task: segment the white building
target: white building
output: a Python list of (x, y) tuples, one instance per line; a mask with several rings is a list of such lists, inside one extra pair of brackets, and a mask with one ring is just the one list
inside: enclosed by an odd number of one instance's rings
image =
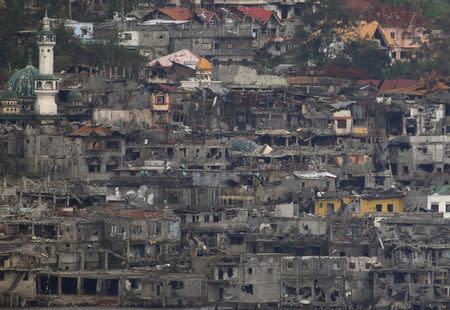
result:
[(439, 212), (443, 213), (444, 218), (450, 218), (450, 190), (447, 191), (441, 194), (437, 193), (427, 196), (427, 209), (428, 209), (435, 212)]
[(37, 98), (35, 105), (35, 113), (39, 115), (57, 115), (56, 95), (58, 94), (59, 84), (59, 79), (53, 75), (54, 51), (54, 47), (56, 43), (56, 36), (50, 29), (50, 21), (46, 14), (43, 20), (43, 25), (42, 29), (38, 34), (39, 62), (39, 74), (35, 79), (35, 89), (34, 91)]

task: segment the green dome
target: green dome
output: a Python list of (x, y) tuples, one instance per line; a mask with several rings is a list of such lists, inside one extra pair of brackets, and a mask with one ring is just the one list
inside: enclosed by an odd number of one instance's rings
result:
[(35, 97), (34, 92), (34, 82), (35, 78), (39, 75), (39, 71), (34, 67), (30, 63), (26, 67), (18, 71), (11, 76), (5, 88), (13, 91), (17, 94), (19, 98), (31, 98)]
[(82, 101), (82, 94), (77, 90), (72, 90), (68, 93), (67, 98), (67, 100), (70, 101)]
[(18, 98), (18, 96), (16, 92), (9, 89), (3, 91), (1, 99), (8, 100), (17, 100)]

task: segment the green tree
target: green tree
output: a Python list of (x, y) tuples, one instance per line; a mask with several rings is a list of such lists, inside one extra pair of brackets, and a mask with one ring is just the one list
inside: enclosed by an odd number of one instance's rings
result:
[(389, 68), (391, 60), (387, 53), (387, 51), (379, 48), (378, 43), (371, 40), (365, 40), (350, 41), (345, 44), (343, 49), (334, 61), (336, 64), (367, 72), (373, 74), (376, 78), (381, 79), (386, 73)]
[(296, 46), (294, 58), (303, 66), (311, 62), (315, 64), (320, 65), (331, 62), (334, 57), (334, 51), (329, 47), (339, 40), (339, 33), (351, 26), (356, 16), (352, 9), (345, 7), (340, 0), (306, 0), (299, 16), (301, 23), (296, 30), (294, 38), (294, 43)]

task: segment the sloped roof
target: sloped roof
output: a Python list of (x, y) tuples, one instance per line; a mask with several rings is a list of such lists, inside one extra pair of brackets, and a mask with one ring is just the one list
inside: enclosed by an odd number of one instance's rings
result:
[(258, 22), (262, 24), (265, 24), (272, 15), (274, 16), (277, 21), (281, 23), (281, 21), (275, 13), (271, 10), (267, 10), (262, 8), (254, 7), (241, 7), (237, 8), (237, 10), (245, 15), (249, 16)]
[(367, 39), (371, 40), (378, 29), (383, 38), (387, 45), (394, 48), (395, 43), (376, 20), (369, 23), (365, 21), (360, 21), (358, 25), (349, 31), (343, 32), (340, 36), (344, 42), (352, 41), (360, 39)]
[(215, 14), (215, 12), (207, 10), (208, 9), (202, 8), (197, 12), (197, 16), (198, 16), (205, 22), (209, 22), (211, 19)]
[(425, 78), (421, 78), (421, 80), (416, 82), (414, 85), (401, 88), (401, 87), (389, 90), (383, 91), (389, 93), (395, 93), (420, 96), (428, 94), (432, 94), (437, 93), (450, 89), (450, 87), (445, 84), (445, 82), (439, 79), (444, 79), (436, 76), (435, 70), (429, 77)]
[(140, 20), (147, 16), (148, 15), (153, 12), (151, 9), (137, 9), (130, 12), (131, 13), (126, 14), (126, 17), (135, 17)]
[(382, 81), (382, 82), (377, 93), (378, 94), (397, 89), (400, 89), (413, 86), (417, 84), (420, 81), (415, 80), (403, 79), (397, 79), (395, 80), (386, 80)]
[(77, 137), (98, 136), (110, 136), (118, 134), (120, 135), (120, 133), (116, 131), (107, 129), (99, 126), (93, 127), (89, 126), (85, 126), (81, 128), (70, 134), (69, 135), (69, 136), (73, 137)]
[(165, 67), (170, 67), (174, 64), (172, 63), (177, 63), (182, 65), (186, 65), (189, 63), (191, 63), (195, 65), (200, 59), (200, 57), (191, 51), (187, 49), (183, 49), (183, 50), (178, 51), (168, 55), (161, 57), (157, 59), (153, 60), (146, 65), (149, 67), (154, 67), (158, 66)]
[(160, 8), (157, 10), (168, 16), (174, 20), (183, 21), (188, 20), (191, 18), (191, 14), (189, 10), (185, 8)]

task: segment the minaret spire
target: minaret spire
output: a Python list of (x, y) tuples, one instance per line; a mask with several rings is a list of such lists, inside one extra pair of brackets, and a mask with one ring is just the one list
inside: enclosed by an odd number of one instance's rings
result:
[(56, 43), (56, 35), (50, 30), (50, 20), (47, 15), (47, 9), (45, 15), (42, 21), (43, 24), (42, 29), (38, 34), (39, 62), (39, 76), (35, 80), (35, 93), (37, 97), (35, 105), (35, 112), (40, 115), (53, 115), (57, 114), (56, 96), (58, 92), (59, 84), (58, 78), (53, 75), (54, 53), (54, 47)]

